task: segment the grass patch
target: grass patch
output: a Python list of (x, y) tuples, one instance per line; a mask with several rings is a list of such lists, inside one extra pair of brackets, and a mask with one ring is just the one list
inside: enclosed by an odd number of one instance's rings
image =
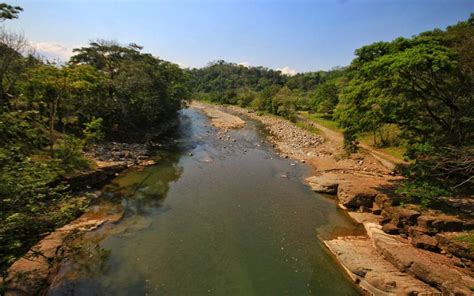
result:
[(455, 237), (452, 239), (455, 241), (466, 243), (468, 244), (470, 250), (473, 251), (474, 251), (474, 232), (472, 231)]
[[(358, 136), (358, 140), (363, 144), (367, 145), (387, 154), (392, 156), (403, 161), (406, 148), (402, 146), (396, 146), (378, 147), (374, 142), (373, 135), (368, 133)], [(317, 113), (311, 114), (307, 112), (300, 112), (301, 116), (319, 124), (333, 131), (337, 132), (342, 133), (342, 129), (338, 125), (336, 121), (329, 119), (322, 114)], [(385, 136), (389, 138), (396, 137), (399, 131), (392, 128), (387, 130)], [(317, 133), (320, 133), (319, 129)]]
[(337, 122), (333, 120), (329, 119), (322, 114), (317, 113), (311, 114), (307, 112), (300, 112), (303, 118), (304, 117), (321, 125), (331, 130), (342, 133), (342, 129), (339, 127)]
[(295, 125), (312, 133), (317, 134), (321, 134), (321, 131), (318, 129), (305, 123), (306, 122), (303, 122), (299, 121), (295, 123)]
[(403, 160), (405, 159), (404, 154), (405, 156), (406, 148), (404, 147), (387, 147), (378, 149), (388, 154), (401, 160)]
[(401, 160), (404, 160), (404, 155), (406, 151), (406, 148), (402, 146), (396, 146), (378, 147), (380, 146), (374, 144), (373, 135), (371, 134), (366, 133), (358, 137), (358, 141), (361, 143), (371, 147), (394, 157)]

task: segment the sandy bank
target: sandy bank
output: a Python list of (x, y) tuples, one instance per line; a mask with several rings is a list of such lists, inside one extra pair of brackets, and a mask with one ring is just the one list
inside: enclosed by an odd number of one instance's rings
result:
[(218, 128), (226, 129), (237, 128), (243, 127), (246, 122), (239, 117), (222, 111), (216, 106), (193, 101), (191, 105), (192, 107), (202, 111), (209, 117), (210, 117), (212, 125)]

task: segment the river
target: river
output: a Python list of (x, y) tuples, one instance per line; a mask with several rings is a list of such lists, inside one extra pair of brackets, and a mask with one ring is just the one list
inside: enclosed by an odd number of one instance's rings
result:
[(118, 177), (102, 191), (109, 197), (104, 203), (120, 204), (125, 210), (125, 217), (117, 224), (88, 234), (87, 239), (98, 244), (101, 255), (82, 258), (63, 266), (56, 281), (49, 291), (49, 295), (322, 295), (360, 295), (359, 291), (325, 248), (321, 240), (341, 235), (362, 234), (362, 230), (341, 210), (337, 209), (333, 199), (312, 192), (302, 181), (310, 172), (310, 168), (303, 164), (279, 157), (270, 145), (264, 141), (266, 133), (260, 123), (248, 120), (244, 128), (230, 131), (229, 136), (236, 142), (219, 139), (215, 128), (211, 127), (206, 116), (192, 108), (181, 111), (181, 126), (173, 149), (159, 152), (160, 159), (156, 165), (140, 170), (132, 170)]

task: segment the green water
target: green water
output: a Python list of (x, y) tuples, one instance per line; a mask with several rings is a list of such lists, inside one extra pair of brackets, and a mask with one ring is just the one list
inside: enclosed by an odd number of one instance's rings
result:
[(215, 129), (209, 126), (207, 118), (196, 110), (183, 110), (180, 135), (176, 140), (176, 147), (167, 152), (162, 152), (158, 164), (141, 171), (132, 171), (118, 178), (105, 188), (114, 201), (122, 204), (126, 210), (125, 218), (115, 226), (94, 233), (103, 248), (111, 253), (99, 264), (69, 264), (61, 269), (61, 280), (54, 284), (48, 295), (359, 295), (358, 291), (319, 240), (345, 234), (357, 234), (361, 231), (329, 198), (313, 193), (302, 181), (309, 173), (309, 168), (301, 164), (291, 165), (293, 161), (279, 158), (272, 149), (262, 142), (264, 138), (259, 124), (250, 121), (243, 129), (231, 131), (230, 135), (236, 142), (219, 140)]

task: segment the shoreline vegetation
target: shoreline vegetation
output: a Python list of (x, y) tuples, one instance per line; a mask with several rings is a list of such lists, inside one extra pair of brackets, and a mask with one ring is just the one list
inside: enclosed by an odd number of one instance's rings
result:
[[(197, 99), (193, 106), (205, 112), (225, 136), (226, 130), (243, 126), (246, 117), (261, 121), (271, 131), (269, 139), (282, 156), (307, 163), (314, 168), (314, 175), (305, 180), (315, 191), (335, 196), (337, 204), (367, 229), (367, 236), (338, 238), (325, 243), (356, 283), (370, 293), (471, 295), (474, 288), (474, 218), (474, 38), (474, 14), (469, 19), (442, 30), (427, 31), (411, 38), (398, 38), (390, 42), (377, 42), (357, 49), (355, 59), (346, 67), (289, 76), (263, 67), (250, 67), (218, 61), (199, 69), (182, 69), (177, 65), (144, 52), (142, 47), (134, 43), (123, 45), (113, 41), (95, 40), (87, 46), (75, 49), (70, 61), (61, 64), (50, 62), (36, 55), (27, 40), (20, 34), (0, 28), (0, 293), (15, 293), (25, 287), (31, 291), (44, 286), (57, 263), (55, 259), (69, 235), (118, 221), (121, 216), (119, 208), (111, 215), (90, 219), (80, 217), (101, 195), (94, 189), (128, 167), (153, 165), (153, 150), (161, 148), (160, 136), (175, 125), (178, 110), (186, 106), (191, 97)], [(0, 22), (16, 18), (23, 8), (0, 4)]]
[[(0, 294), (4, 293), (11, 278), (8, 272), (9, 267), (25, 254), (33, 252), (35, 258), (45, 259), (43, 255), (31, 249), (38, 241), (81, 215), (94, 200), (94, 188), (128, 166), (152, 164), (149, 157), (158, 144), (155, 140), (176, 124), (179, 110), (184, 107), (190, 95), (187, 74), (177, 65), (143, 52), (141, 46), (134, 44), (122, 45), (114, 41), (96, 40), (83, 47), (74, 49), (72, 58), (64, 63), (57, 63), (46, 60), (36, 54), (33, 48), (23, 35), (9, 31), (2, 27), (0, 31), (0, 275)], [(0, 3), (0, 21), (7, 21), (17, 17), (23, 8)]]

